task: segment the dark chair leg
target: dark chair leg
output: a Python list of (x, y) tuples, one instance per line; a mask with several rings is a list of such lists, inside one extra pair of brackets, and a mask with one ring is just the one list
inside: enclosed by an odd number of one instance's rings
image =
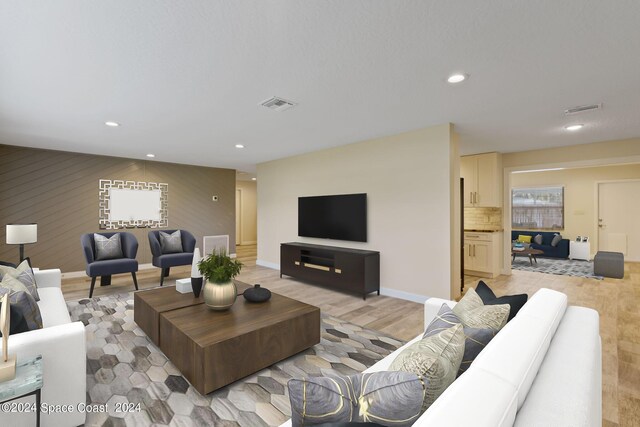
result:
[(92, 298), (93, 293), (95, 284), (96, 282), (97, 277), (92, 277), (90, 288), (89, 298)]
[(135, 272), (130, 273), (132, 274), (133, 280), (135, 287), (136, 290), (138, 290), (138, 284), (136, 274)]
[(161, 271), (160, 286), (163, 286), (164, 278), (169, 276), (170, 268), (168, 267), (166, 268), (162, 268)]

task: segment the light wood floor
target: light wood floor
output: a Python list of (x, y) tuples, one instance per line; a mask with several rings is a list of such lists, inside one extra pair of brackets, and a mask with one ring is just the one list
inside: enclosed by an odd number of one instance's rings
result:
[[(570, 304), (595, 308), (600, 314), (600, 331), (603, 348), (603, 426), (640, 426), (640, 263), (626, 263), (624, 278), (599, 280), (564, 276), (551, 275), (514, 270), (512, 276), (500, 276), (494, 279), (484, 279), (498, 295), (520, 293), (532, 294), (542, 287), (558, 290), (568, 295)], [(237, 247), (237, 257), (246, 265), (238, 279), (250, 283), (259, 283), (273, 291), (320, 307), (322, 311), (362, 326), (378, 330), (405, 340), (411, 339), (423, 330), (423, 305), (389, 297), (372, 295), (364, 302), (361, 297), (336, 292), (305, 284), (286, 277), (281, 279), (277, 271), (255, 265), (256, 249), (255, 245)], [(87, 298), (90, 280), (83, 278), (63, 279), (63, 292), (66, 299)], [(94, 296), (132, 290), (133, 286), (129, 275), (114, 276), (112, 286), (95, 288)], [(138, 272), (141, 289), (158, 286), (159, 280), (159, 269)], [(173, 268), (165, 283), (172, 285), (177, 278), (189, 277), (189, 267)], [(465, 280), (465, 290), (477, 283), (478, 278), (467, 276)]]

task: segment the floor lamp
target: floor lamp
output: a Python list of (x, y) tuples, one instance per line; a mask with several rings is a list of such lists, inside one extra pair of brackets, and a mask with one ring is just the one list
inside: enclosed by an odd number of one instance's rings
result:
[(19, 244), (20, 262), (24, 261), (24, 244), (37, 243), (37, 224), (34, 223), (30, 224), (6, 224), (6, 244)]

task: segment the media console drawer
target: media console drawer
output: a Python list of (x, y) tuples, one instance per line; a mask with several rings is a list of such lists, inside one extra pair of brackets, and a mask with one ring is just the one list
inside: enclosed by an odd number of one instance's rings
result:
[(280, 274), (289, 276), (339, 290), (361, 294), (365, 300), (368, 293), (375, 292), (379, 295), (380, 283), (380, 252), (291, 242), (281, 244)]

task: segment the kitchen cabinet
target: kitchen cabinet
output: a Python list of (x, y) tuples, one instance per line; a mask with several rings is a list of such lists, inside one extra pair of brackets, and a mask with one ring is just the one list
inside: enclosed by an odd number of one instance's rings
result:
[(465, 207), (502, 207), (502, 181), (501, 158), (499, 153), (488, 153), (476, 155), (460, 157), (460, 174), (464, 181), (464, 203)]
[(464, 270), (465, 274), (469, 275), (492, 278), (500, 274), (500, 271), (502, 232), (465, 232), (464, 235)]

